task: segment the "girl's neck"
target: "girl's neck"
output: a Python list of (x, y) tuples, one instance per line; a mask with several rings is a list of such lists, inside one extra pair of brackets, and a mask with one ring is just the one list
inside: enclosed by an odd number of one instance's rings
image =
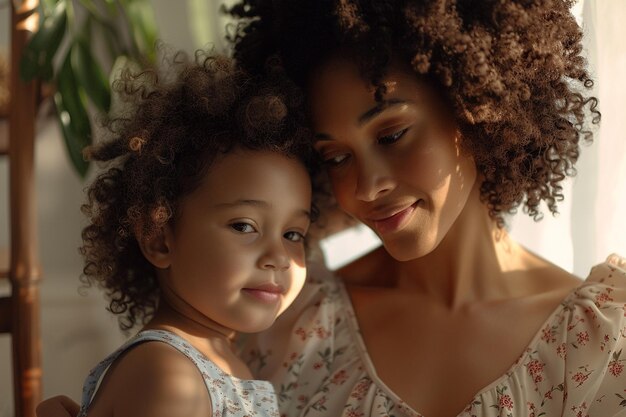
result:
[(225, 346), (230, 346), (236, 335), (234, 330), (228, 329), (205, 317), (194, 317), (194, 314), (190, 314), (181, 311), (177, 307), (172, 305), (166, 300), (162, 298), (160, 301), (159, 306), (154, 316), (147, 327), (173, 327), (186, 334), (196, 337), (221, 343)]
[(234, 330), (225, 327), (199, 313), (166, 289), (162, 289), (161, 297), (158, 308), (154, 316), (143, 330), (154, 329), (160, 329), (172, 332), (183, 338), (226, 373), (241, 379), (252, 379), (252, 375), (249, 369), (236, 353), (233, 345), (233, 341), (237, 334)]

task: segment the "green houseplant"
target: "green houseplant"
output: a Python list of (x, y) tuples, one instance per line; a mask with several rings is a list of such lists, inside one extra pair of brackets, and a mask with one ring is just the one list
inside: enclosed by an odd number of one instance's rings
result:
[[(26, 81), (37, 79), (52, 85), (55, 114), (59, 122), (70, 160), (77, 173), (84, 178), (89, 167), (82, 155), (82, 149), (91, 143), (93, 133), (89, 114), (107, 114), (111, 108), (110, 74), (116, 73), (119, 68), (128, 65), (141, 66), (154, 63), (156, 56), (155, 44), (158, 34), (152, 5), (149, 0), (43, 0), (40, 4), (40, 25), (25, 48), (20, 65), (20, 76)], [(102, 52), (95, 55), (94, 51)]]

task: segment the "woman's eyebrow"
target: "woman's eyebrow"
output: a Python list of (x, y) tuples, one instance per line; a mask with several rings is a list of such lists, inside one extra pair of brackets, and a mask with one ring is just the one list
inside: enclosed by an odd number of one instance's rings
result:
[(360, 126), (379, 114), (383, 111), (390, 107), (401, 104), (406, 104), (408, 100), (396, 99), (390, 99), (378, 103), (372, 108), (363, 113), (358, 119), (358, 125)]
[(320, 141), (329, 141), (333, 140), (331, 136), (327, 134), (323, 133), (316, 133), (314, 136), (315, 142)]
[[(358, 126), (362, 125), (376, 116), (386, 109), (402, 104), (405, 104), (410, 102), (409, 100), (397, 99), (390, 99), (382, 102), (373, 107), (362, 114), (358, 119)], [(332, 141), (333, 139), (331, 136), (325, 133), (315, 133), (315, 141)]]

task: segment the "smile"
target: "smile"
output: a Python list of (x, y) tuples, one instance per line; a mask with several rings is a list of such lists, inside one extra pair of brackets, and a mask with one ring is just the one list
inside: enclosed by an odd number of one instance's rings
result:
[(374, 224), (375, 229), (380, 235), (385, 234), (397, 231), (401, 229), (407, 224), (410, 219), (411, 215), (415, 210), (420, 201), (419, 200), (402, 210), (399, 211), (387, 217), (372, 220)]

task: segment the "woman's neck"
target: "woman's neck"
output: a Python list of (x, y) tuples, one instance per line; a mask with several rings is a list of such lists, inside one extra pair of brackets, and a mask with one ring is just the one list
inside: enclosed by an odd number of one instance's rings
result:
[(479, 189), (475, 187), (463, 210), (437, 248), (427, 255), (407, 262), (395, 262), (397, 280), (394, 285), (403, 290), (419, 292), (451, 309), (456, 309), (465, 305), (481, 301), (496, 300), (516, 296), (518, 285), (504, 278), (511, 272), (525, 270), (537, 263), (537, 259), (511, 239), (504, 229), (499, 229), (479, 197)]

